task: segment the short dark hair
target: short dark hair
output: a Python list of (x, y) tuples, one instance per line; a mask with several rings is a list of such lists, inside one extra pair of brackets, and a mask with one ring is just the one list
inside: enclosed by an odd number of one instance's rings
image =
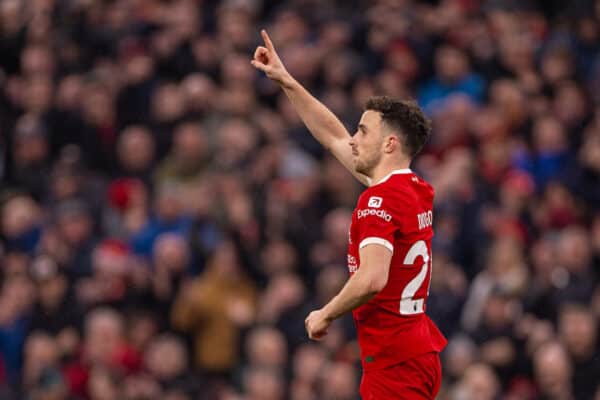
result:
[(369, 99), (366, 104), (365, 110), (372, 110), (381, 113), (382, 122), (392, 129), (400, 132), (404, 137), (404, 148), (411, 158), (417, 155), (426, 143), (431, 133), (431, 127), (430, 123), (417, 103), (412, 100), (403, 100), (395, 99), (385, 96), (376, 96)]

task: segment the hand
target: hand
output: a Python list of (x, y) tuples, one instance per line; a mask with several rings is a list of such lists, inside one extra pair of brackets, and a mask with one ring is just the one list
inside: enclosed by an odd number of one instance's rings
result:
[(269, 78), (281, 85), (283, 85), (288, 80), (290, 76), (279, 57), (274, 47), (274, 46), (265, 30), (261, 30), (261, 35), (264, 41), (266, 47), (262, 46), (258, 46), (255, 51), (253, 60), (250, 62), (254, 67), (264, 72), (267, 76)]
[(327, 335), (329, 327), (332, 321), (324, 314), (323, 310), (317, 310), (310, 313), (306, 319), (305, 324), (306, 330), (310, 339), (315, 340), (320, 340)]

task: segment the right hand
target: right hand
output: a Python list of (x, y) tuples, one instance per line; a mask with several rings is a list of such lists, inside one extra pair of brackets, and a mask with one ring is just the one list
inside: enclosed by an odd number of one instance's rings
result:
[(271, 40), (265, 30), (261, 30), (261, 35), (264, 41), (266, 47), (262, 46), (258, 46), (255, 51), (253, 60), (250, 62), (254, 67), (264, 72), (267, 76), (269, 78), (281, 85), (283, 85), (289, 77), (289, 75), (277, 53)]

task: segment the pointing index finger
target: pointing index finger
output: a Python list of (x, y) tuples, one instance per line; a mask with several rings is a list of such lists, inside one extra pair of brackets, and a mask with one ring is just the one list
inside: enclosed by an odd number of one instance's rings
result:
[(269, 50), (274, 52), (275, 51), (274, 46), (271, 40), (266, 31), (265, 29), (261, 30), (261, 35), (264, 41), (266, 46), (268, 49)]

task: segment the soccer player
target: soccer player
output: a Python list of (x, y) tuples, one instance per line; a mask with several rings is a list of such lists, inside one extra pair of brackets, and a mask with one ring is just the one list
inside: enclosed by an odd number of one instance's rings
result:
[(384, 97), (370, 98), (354, 136), (350, 135), (336, 116), (314, 97), (287, 72), (265, 30), (261, 35), (266, 45), (257, 47), (251, 63), (281, 87), (314, 137), (331, 152), (357, 179), (368, 187), (360, 196), (353, 214), (349, 234), (348, 266), (351, 276), (341, 291), (324, 307), (309, 314), (305, 321), (308, 336), (315, 340), (322, 340), (333, 320), (352, 310), (358, 334), (363, 372), (360, 391), (363, 400), (410, 399), (434, 399), (442, 382), (439, 353), (448, 342), (425, 313), (431, 275), (431, 253), (433, 188), (409, 169), (410, 162), (421, 149), (430, 135), (429, 123), (416, 103)]

